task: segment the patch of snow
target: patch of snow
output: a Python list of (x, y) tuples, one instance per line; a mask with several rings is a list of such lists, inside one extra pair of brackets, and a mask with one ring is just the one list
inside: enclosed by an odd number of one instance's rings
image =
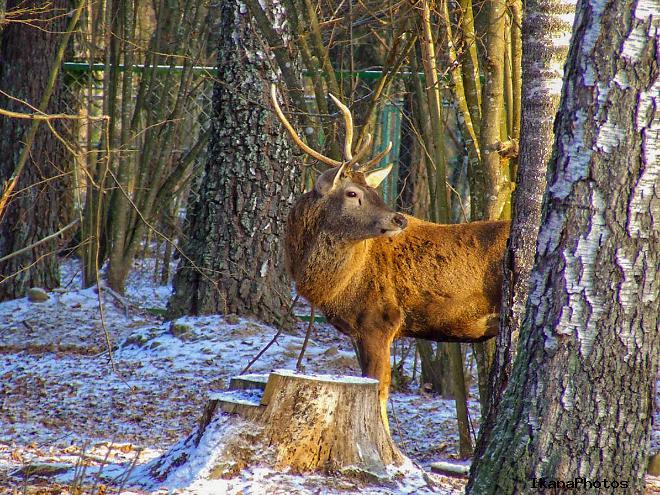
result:
[(272, 372), (284, 376), (295, 376), (301, 379), (319, 381), (329, 383), (354, 384), (377, 385), (379, 381), (374, 379), (365, 377), (340, 375), (309, 373), (302, 374), (290, 369), (277, 369)]
[(249, 389), (245, 390), (230, 390), (218, 392), (211, 392), (206, 395), (209, 400), (218, 400), (231, 401), (240, 404), (256, 406), (260, 405), (260, 401), (263, 394), (263, 391), (259, 389)]
[[(229, 378), (240, 373), (249, 361), (274, 338), (278, 329), (248, 319), (221, 315), (178, 318), (174, 323), (164, 322), (149, 310), (164, 310), (172, 287), (158, 285), (153, 260), (138, 260), (129, 276), (124, 303), (102, 289), (106, 330), (113, 346), (111, 362), (100, 318), (96, 288), (80, 289), (80, 262), (71, 259), (63, 264), (63, 283), (67, 288), (51, 292), (48, 302), (31, 304), (24, 298), (0, 304), (0, 479), (12, 479), (19, 487), (23, 481), (7, 476), (28, 462), (67, 463), (72, 469), (56, 480), (65, 484), (73, 480), (77, 463), (84, 457), (89, 465), (85, 474), (90, 481), (110, 475), (119, 480), (134, 476), (193, 430), (210, 395), (225, 388)], [(392, 431), (403, 452), (425, 467), (432, 461), (455, 458), (458, 441), (453, 401), (412, 393), (392, 393), (390, 407)], [(429, 493), (420, 471), (404, 476), (397, 485), (380, 487), (321, 475), (299, 476), (267, 470), (257, 467), (242, 470), (235, 478), (213, 482), (198, 481), (182, 491), (186, 493), (281, 493)], [(363, 383), (371, 380), (362, 378), (350, 341), (326, 324), (316, 324), (303, 364), (306, 372), (336, 380), (341, 375), (356, 375), (340, 379)], [(251, 373), (295, 368), (307, 323), (301, 323), (294, 333), (285, 333), (252, 365)], [(427, 474), (430, 478), (442, 480), (438, 493), (459, 493), (466, 480)], [(478, 419), (478, 405), (473, 387), (470, 408), (473, 421)], [(402, 368), (411, 373), (412, 352)], [(125, 493), (146, 493), (128, 484)], [(166, 493), (154, 484), (152, 493)], [(408, 343), (401, 341), (398, 353)]]

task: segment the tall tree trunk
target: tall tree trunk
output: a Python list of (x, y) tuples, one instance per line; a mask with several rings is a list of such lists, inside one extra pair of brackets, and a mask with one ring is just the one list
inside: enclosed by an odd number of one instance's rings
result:
[(495, 210), (502, 183), (500, 157), (496, 147), (500, 141), (500, 125), (503, 108), (503, 89), (505, 41), (504, 36), (506, 9), (506, 0), (491, 0), (485, 5), (486, 13), (486, 26), (483, 57), (484, 61), (483, 66), (484, 77), (480, 133), (479, 138), (481, 161), (479, 169), (472, 172), (477, 191), (471, 193), (472, 205), (471, 220), (490, 219), (499, 219), (499, 212)]
[(548, 183), (528, 301), (511, 378), (499, 410), (498, 419), (483, 456), (473, 465), (468, 493), (526, 493), (538, 488), (584, 483), (586, 491), (613, 492), (627, 485), (626, 493), (642, 493), (660, 348), (659, 316), (660, 204), (657, 187), (660, 171), (657, 142), (660, 135), (660, 121), (656, 110), (660, 101), (659, 67), (656, 63), (658, 27), (652, 9), (645, 0), (580, 0), (567, 65), (552, 162), (549, 166)]
[(174, 293), (170, 301), (170, 315), (228, 312), (255, 316), (266, 322), (284, 324), (283, 316), (290, 301), (290, 286), (281, 262), (284, 219), (300, 182), (300, 171), (292, 162), (288, 138), (270, 109), (268, 94), (272, 73), (262, 45), (256, 37), (248, 14), (242, 11), (239, 1), (226, 1), (222, 5), (220, 45), (218, 55), (218, 80), (215, 85), (213, 127), (209, 156), (204, 173), (188, 206), (183, 252), (190, 258), (182, 258), (173, 282)]
[[(471, 220), (498, 220), (502, 209), (498, 207), (501, 203), (502, 187), (506, 179), (502, 174), (502, 165), (498, 151), (498, 145), (501, 140), (501, 121), (504, 111), (504, 67), (506, 0), (493, 0), (485, 3), (483, 7), (484, 46), (482, 52), (482, 67), (484, 74), (484, 83), (482, 87), (482, 99), (480, 133), (478, 137), (480, 160), (470, 160), (469, 165), (471, 208)], [(493, 340), (473, 345), (478, 371), (478, 382), (482, 417), (486, 416), (489, 406), (490, 389), (489, 380), (495, 349)]]
[(541, 215), (541, 204), (546, 183), (545, 176), (552, 149), (553, 135), (553, 124), (559, 103), (564, 65), (568, 51), (575, 0), (529, 0), (525, 3), (523, 21), (523, 44), (522, 127), (517, 184), (513, 197), (513, 212), (512, 225), (504, 269), (503, 300), (493, 371), (491, 375), (491, 388), (487, 418), (480, 427), (480, 439), (476, 450), (478, 456), (485, 446), (485, 441), (497, 418), (498, 405), (507, 385), (516, 348), (520, 324), (527, 299), (529, 279), (536, 249), (536, 241)]
[[(72, 212), (70, 201), (65, 199), (69, 192), (71, 158), (64, 146), (46, 124), (41, 124), (36, 130), (30, 148), (26, 149), (27, 136), (34, 125), (33, 121), (1, 117), (0, 122), (0, 194), (8, 189), (10, 178), (16, 174), (18, 179), (0, 219), (0, 259), (56, 232), (70, 221)], [(17, 19), (7, 24), (0, 36), (0, 91), (38, 108), (47, 89), (60, 43), (67, 26), (67, 18), (62, 14), (68, 11), (70, 2), (58, 0), (52, 3), (52, 10), (41, 13), (32, 12), (30, 8), (41, 6), (42, 2), (8, 2), (8, 10), (23, 9), (25, 19), (39, 19), (38, 26)], [(0, 263), (0, 300), (23, 297), (28, 288), (34, 286), (50, 289), (59, 286), (59, 270), (56, 257), (57, 238)], [(58, 77), (47, 105), (43, 110), (47, 113), (67, 113), (63, 81)], [(32, 109), (21, 102), (0, 94), (0, 107), (11, 111), (33, 113)], [(68, 137), (67, 125), (62, 121), (54, 121), (50, 124), (60, 135)], [(18, 166), (23, 159), (26, 165)]]

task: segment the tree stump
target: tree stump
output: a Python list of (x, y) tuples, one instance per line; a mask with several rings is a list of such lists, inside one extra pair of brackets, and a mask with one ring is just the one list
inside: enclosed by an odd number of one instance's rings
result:
[(382, 423), (378, 395), (378, 382), (374, 379), (325, 375), (303, 375), (288, 371), (277, 371), (267, 375), (245, 375), (232, 380), (229, 391), (211, 394), (198, 429), (150, 466), (150, 475), (160, 481), (170, 478), (180, 466), (189, 474), (192, 465), (201, 472), (197, 475), (208, 479), (229, 478), (245, 467), (258, 464), (296, 473), (311, 472), (333, 473), (342, 472), (380, 478), (388, 477), (388, 467), (401, 465), (405, 459), (395, 445)]

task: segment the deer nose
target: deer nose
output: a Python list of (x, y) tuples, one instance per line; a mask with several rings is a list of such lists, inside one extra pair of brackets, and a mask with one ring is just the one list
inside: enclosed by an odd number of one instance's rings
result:
[(397, 213), (393, 216), (392, 221), (395, 225), (402, 229), (404, 229), (407, 225), (407, 219), (402, 215)]

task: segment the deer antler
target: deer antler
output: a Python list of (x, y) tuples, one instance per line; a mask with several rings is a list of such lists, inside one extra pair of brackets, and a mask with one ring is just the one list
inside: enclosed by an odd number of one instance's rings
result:
[(342, 167), (335, 177), (337, 181), (346, 170), (365, 172), (377, 164), (388, 154), (392, 147), (392, 143), (390, 141), (386, 148), (377, 155), (364, 164), (359, 164), (359, 161), (368, 153), (372, 138), (371, 134), (367, 133), (359, 150), (353, 155), (352, 149), (353, 131), (353, 121), (351, 113), (347, 106), (342, 103), (332, 94), (329, 95), (342, 113), (345, 121), (345, 138), (344, 149), (345, 161), (338, 161), (324, 155), (316, 151), (304, 143), (285, 116), (280, 107), (277, 101), (276, 86), (271, 83), (271, 97), (276, 114), (296, 144), (305, 152), (314, 158), (332, 167)]
[(305, 152), (314, 158), (333, 167), (339, 167), (344, 162), (337, 161), (319, 153), (307, 145), (298, 135), (283, 113), (277, 101), (276, 88), (275, 84), (271, 84), (271, 98), (276, 114), (296, 144)]
[(365, 172), (377, 165), (390, 151), (392, 147), (392, 142), (390, 141), (383, 151), (382, 151), (365, 163), (361, 164), (357, 167), (357, 171)]
[(354, 169), (357, 163), (368, 153), (372, 138), (371, 134), (367, 133), (361, 148), (357, 152), (353, 158), (347, 164)]
[[(354, 156), (352, 153), (352, 145), (354, 129), (352, 115), (348, 107), (332, 94), (328, 94), (343, 114), (346, 128), (345, 135), (344, 153), (345, 158), (348, 162), (347, 167), (349, 167), (355, 171), (362, 170), (363, 166), (357, 164), (368, 152), (372, 137), (370, 133), (367, 133), (363, 142), (362, 146)], [(380, 161), (381, 157), (376, 161)]]
[(330, 97), (343, 114), (345, 123), (345, 137), (344, 150), (345, 160), (350, 161), (353, 159), (352, 151), (353, 131), (353, 122), (351, 113), (347, 106), (346, 106), (337, 98), (333, 95), (329, 94)]

